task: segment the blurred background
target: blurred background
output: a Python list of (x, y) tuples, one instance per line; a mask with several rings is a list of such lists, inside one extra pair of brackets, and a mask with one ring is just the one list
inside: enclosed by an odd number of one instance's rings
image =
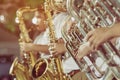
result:
[[(20, 8), (26, 6), (30, 6), (32, 8), (38, 8), (40, 4), (41, 4), (43, 0), (0, 0), (0, 80), (12, 80), (12, 78), (9, 74), (9, 70), (12, 63), (15, 57), (19, 57), (19, 32), (20, 34), (19, 26), (16, 20), (16, 11)], [(32, 24), (32, 18), (30, 14), (28, 15), (26, 15), (25, 20), (26, 26), (29, 30), (31, 28)], [(33, 35), (32, 31), (29, 33), (31, 38), (33, 38)]]

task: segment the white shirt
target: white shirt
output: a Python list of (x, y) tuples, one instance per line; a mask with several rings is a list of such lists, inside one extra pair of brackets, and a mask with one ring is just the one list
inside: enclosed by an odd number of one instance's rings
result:
[[(53, 18), (53, 23), (54, 25), (56, 38), (61, 38), (62, 37), (61, 32), (61, 27), (62, 29), (61, 23), (62, 25), (62, 21), (64, 21), (64, 20), (67, 16), (67, 14), (65, 13), (61, 13), (57, 15), (56, 15), (54, 19)], [(62, 66), (63, 64), (63, 69), (65, 73), (68, 73), (72, 71), (73, 70), (75, 70), (79, 69), (78, 65), (76, 64), (72, 57), (69, 57), (69, 58), (65, 60), (61, 63), (63, 63)], [(49, 32), (48, 27), (45, 32), (41, 33), (35, 40), (34, 43), (39, 44), (47, 45), (49, 42)], [(43, 54), (41, 54), (41, 58), (49, 58), (49, 55)]]

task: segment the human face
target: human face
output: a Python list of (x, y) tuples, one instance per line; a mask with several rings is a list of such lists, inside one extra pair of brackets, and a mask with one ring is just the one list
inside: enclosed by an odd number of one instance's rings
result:
[(37, 25), (37, 27), (36, 27), (38, 31), (42, 32), (46, 30), (46, 26), (45, 21), (46, 20), (45, 15), (43, 11), (39, 12), (37, 12), (35, 16), (38, 18)]

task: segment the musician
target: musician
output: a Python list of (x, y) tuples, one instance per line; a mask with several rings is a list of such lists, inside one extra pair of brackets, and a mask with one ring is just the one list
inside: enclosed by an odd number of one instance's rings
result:
[[(38, 31), (40, 27), (40, 31), (41, 30), (43, 31), (38, 35), (34, 41), (34, 43), (21, 43), (21, 44), (23, 51), (29, 52), (27, 51), (33, 51), (40, 52), (41, 58), (48, 58), (50, 57), (49, 52), (49, 45), (51, 45), (47, 43), (49, 43), (49, 38), (48, 29), (45, 23), (46, 18), (45, 15), (44, 10), (41, 10), (40, 13), (39, 19), (40, 17), (39, 28), (37, 29)], [(65, 45), (64, 47), (64, 42), (61, 37), (61, 26), (62, 28), (60, 21), (61, 23), (63, 19), (64, 21), (64, 19), (68, 14), (65, 12), (60, 12), (59, 14), (55, 14), (54, 17), (53, 21), (55, 29), (55, 31), (57, 39), (58, 39), (56, 44), (54, 45), (56, 45), (54, 49), (54, 51), (55, 55), (53, 56), (65, 54), (66, 50)], [(76, 71), (77, 73), (79, 68), (73, 59), (71, 58), (73, 57), (70, 57), (63, 61), (63, 68), (65, 73), (71, 73), (71, 75), (74, 75), (75, 73)], [(80, 74), (76, 74), (78, 75), (77, 80), (85, 80), (87, 79), (85, 75), (83, 74), (85, 73), (78, 73)], [(55, 13), (57, 13), (56, 11)]]
[[(39, 22), (38, 26), (36, 28), (37, 31), (39, 31), (39, 35), (35, 36), (37, 37), (35, 38), (33, 43), (21, 43), (23, 51), (27, 52), (32, 51), (36, 51), (37, 52), (44, 53), (42, 56), (42, 53), (41, 56), (41, 57), (45, 57), (43, 56), (45, 53), (46, 55), (44, 56), (48, 55), (49, 57), (49, 49), (48, 51), (49, 45), (48, 46), (49, 40), (49, 34), (48, 29), (45, 22), (46, 20), (46, 18), (45, 13), (43, 9), (41, 9), (39, 13), (39, 17), (37, 12), (37, 15), (40, 21)], [(60, 38), (60, 40), (58, 39), (58, 43), (60, 44), (57, 44), (61, 46), (63, 41), (62, 42)], [(56, 36), (58, 36), (60, 35), (60, 30), (57, 30)], [(61, 51), (57, 50), (58, 51), (61, 53), (61, 52), (64, 53), (62, 52), (65, 51), (63, 47), (60, 47), (62, 48), (58, 48), (64, 51)], [(58, 19), (53, 20), (56, 22), (54, 23), (58, 22), (56, 20)], [(55, 24), (58, 25), (60, 24)], [(59, 28), (54, 28), (57, 29)], [(58, 38), (60, 37), (56, 37)]]

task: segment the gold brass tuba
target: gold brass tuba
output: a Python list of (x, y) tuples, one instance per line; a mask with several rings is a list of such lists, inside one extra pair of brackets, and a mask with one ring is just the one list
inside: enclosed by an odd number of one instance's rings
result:
[[(67, 10), (75, 20), (73, 21), (75, 21), (74, 25), (70, 26), (66, 23), (63, 24), (65, 24), (62, 30), (62, 34), (64, 39), (66, 43), (66, 47), (78, 64), (81, 70), (82, 71), (86, 71), (86, 75), (88, 76), (88, 79), (93, 80), (102, 80), (100, 79), (107, 80), (111, 80), (115, 75), (116, 79), (120, 79), (120, 75), (119, 71), (120, 65), (118, 61), (117, 63), (117, 59), (120, 60), (120, 54), (116, 49), (111, 43), (111, 42), (104, 43), (100, 48), (95, 54), (91, 54), (84, 57), (83, 58), (81, 61), (77, 60), (75, 56), (76, 55), (78, 50), (81, 43), (84, 43), (83, 39), (88, 32), (89, 31), (102, 26), (103, 27), (110, 26), (117, 22), (119, 20), (120, 16), (120, 7), (117, 5), (111, 0), (93, 0), (89, 1), (79, 0), (67, 0)], [(96, 65), (96, 60), (102, 59), (103, 61), (103, 65), (100, 66)], [(106, 67), (106, 69), (105, 70), (101, 70), (101, 67)], [(71, 19), (72, 18), (68, 18), (66, 22), (70, 21)], [(120, 1), (116, 0), (116, 4), (118, 2)], [(115, 58), (116, 56), (116, 60)]]
[[(20, 60), (19, 62), (18, 58), (14, 58), (16, 59), (14, 60), (10, 69), (10, 74), (14, 75), (15, 76), (17, 80), (32, 80), (31, 71), (31, 70), (34, 65), (36, 61), (36, 59), (31, 51), (29, 54), (24, 53), (24, 56), (21, 62)], [(30, 9), (30, 7), (24, 7), (19, 9), (18, 9), (16, 14), (19, 21), (19, 28), (21, 32), (20, 35), (20, 40), (18, 41), (23, 42), (27, 42), (28, 43), (32, 41), (29, 36), (28, 34), (28, 30), (26, 28), (23, 17), (23, 13), (28, 12), (34, 12), (38, 10), (36, 9)], [(21, 53), (23, 53), (22, 51)]]

